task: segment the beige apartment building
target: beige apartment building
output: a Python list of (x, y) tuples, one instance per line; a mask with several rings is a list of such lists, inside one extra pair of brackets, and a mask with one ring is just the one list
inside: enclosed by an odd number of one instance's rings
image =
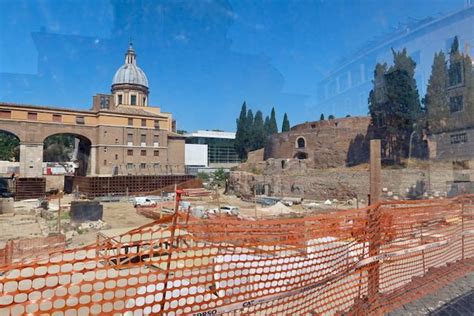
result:
[(148, 104), (149, 89), (146, 74), (137, 66), (135, 49), (130, 45), (125, 55), (125, 62), (117, 71), (113, 79), (111, 90), (112, 94), (98, 94), (94, 96), (92, 108), (88, 111), (0, 102), (0, 130), (14, 134), (20, 141), (20, 176), (35, 177), (42, 175), (43, 149), (44, 140), (51, 135), (68, 134), (76, 137), (76, 157), (79, 167), (76, 174), (81, 175), (146, 174), (184, 173), (184, 137), (175, 132), (175, 122), (170, 113), (164, 112), (158, 107), (153, 107)]

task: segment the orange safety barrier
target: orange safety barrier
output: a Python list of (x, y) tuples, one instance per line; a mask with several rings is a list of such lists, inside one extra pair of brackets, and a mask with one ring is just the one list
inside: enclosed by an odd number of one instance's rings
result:
[[(230, 218), (197, 219), (180, 212), (117, 236), (100, 234), (96, 244), (55, 253), (0, 268), (0, 315), (40, 314), (71, 315), (101, 314), (134, 315), (180, 314), (207, 315), (232, 313), (301, 315), (306, 314), (381, 314), (437, 289), (444, 284), (474, 268), (474, 196), (463, 196), (454, 199), (444, 200), (383, 202), (364, 209), (339, 211), (334, 213), (303, 218), (275, 220), (238, 220)], [(182, 192), (178, 190), (176, 206)]]

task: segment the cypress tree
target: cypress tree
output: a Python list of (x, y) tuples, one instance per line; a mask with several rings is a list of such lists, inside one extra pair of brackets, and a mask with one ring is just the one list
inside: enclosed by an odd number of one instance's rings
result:
[(237, 128), (235, 142), (235, 149), (238, 154), (240, 159), (245, 159), (247, 155), (246, 146), (248, 142), (249, 133), (247, 121), (247, 108), (245, 100), (242, 106), (241, 111), (239, 117), (236, 121), (237, 125)]
[(320, 116), (320, 121), (326, 120), (325, 119), (324, 115), (322, 112)]
[(290, 124), (288, 118), (287, 113), (285, 113), (283, 118), (282, 127), (282, 132), (286, 132), (290, 130)]
[(254, 139), (255, 141), (254, 134), (254, 118), (253, 111), (250, 109), (248, 109), (246, 121), (247, 122), (248, 138), (246, 143), (245, 146), (246, 153), (247, 153), (253, 149)]
[(448, 67), (449, 85), (454, 86), (462, 83), (462, 69), (463, 57), (459, 50), (459, 42), (457, 36), (455, 36), (454, 40), (451, 46), (449, 57), (449, 69)]
[(391, 157), (399, 164), (402, 157), (407, 157), (409, 150), (411, 134), (421, 115), (421, 107), (418, 90), (416, 86), (416, 81), (414, 78), (416, 64), (411, 57), (408, 56), (405, 48), (400, 53), (393, 50), (394, 64), (386, 74), (387, 88), (386, 92), (389, 105), (389, 119), (387, 123), (388, 141), (389, 142)]
[(446, 91), (448, 84), (448, 73), (446, 57), (444, 53), (441, 51), (435, 54), (432, 67), (431, 75), (428, 83), (426, 96), (423, 100), (427, 114), (428, 129), (433, 132), (438, 131), (441, 127), (441, 121), (443, 117), (449, 117), (449, 112), (448, 101)]
[(381, 148), (383, 157), (387, 157), (388, 153), (387, 132), (387, 125), (388, 107), (386, 93), (386, 86), (385, 75), (387, 71), (387, 64), (380, 64), (376, 64), (374, 72), (373, 87), (369, 94), (369, 113), (371, 117), (370, 132), (371, 138), (381, 139)]
[(274, 107), (272, 107), (272, 108), (269, 125), (269, 134), (273, 134), (278, 133), (278, 129), (276, 119), (276, 115)]
[(268, 114), (265, 118), (264, 126), (265, 134), (266, 135), (270, 135), (270, 120)]
[(265, 134), (265, 130), (264, 126), (263, 115), (261, 111), (257, 111), (255, 115), (253, 127), (253, 131), (252, 136), (253, 139), (252, 150), (263, 148), (265, 144), (266, 135)]

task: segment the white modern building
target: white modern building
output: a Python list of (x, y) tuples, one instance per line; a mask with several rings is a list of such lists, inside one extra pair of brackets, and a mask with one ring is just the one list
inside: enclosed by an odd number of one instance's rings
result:
[(202, 130), (201, 130), (183, 135), (186, 137), (185, 144), (185, 162), (188, 172), (193, 173), (203, 169), (216, 169), (221, 168), (228, 169), (240, 163), (240, 160), (234, 147), (235, 139), (235, 132), (212, 131)]

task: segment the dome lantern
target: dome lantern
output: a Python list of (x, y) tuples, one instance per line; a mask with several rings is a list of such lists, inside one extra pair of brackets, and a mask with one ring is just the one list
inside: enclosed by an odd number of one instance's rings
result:
[(125, 62), (115, 73), (112, 84), (112, 94), (113, 94), (116, 106), (124, 105), (143, 106), (148, 106), (148, 96), (149, 90), (147, 77), (141, 68), (137, 66), (136, 59), (137, 55), (131, 42), (125, 55)]

